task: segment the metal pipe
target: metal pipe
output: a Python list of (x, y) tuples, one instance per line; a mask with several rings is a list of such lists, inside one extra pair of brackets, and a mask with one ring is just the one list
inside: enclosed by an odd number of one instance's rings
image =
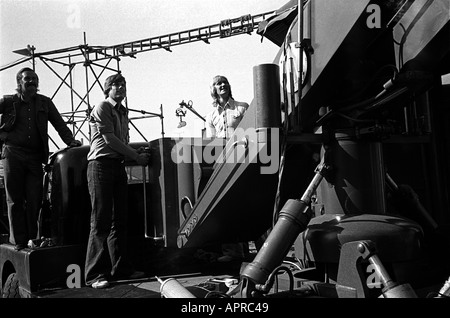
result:
[(261, 64), (253, 67), (254, 98), (256, 105), (256, 119), (255, 117), (256, 128), (281, 127), (280, 83), (279, 66), (276, 64)]
[(164, 133), (165, 135), (164, 128), (164, 121), (163, 110), (163, 106), (161, 103), (160, 107), (161, 115), (160, 117), (161, 121), (161, 137), (164, 138)]
[(174, 278), (170, 278), (165, 280), (164, 281), (159, 278), (155, 276), (155, 277), (161, 285), (160, 288), (160, 294), (166, 298), (196, 298), (194, 295), (175, 279)]
[(245, 267), (241, 274), (242, 278), (247, 278), (255, 284), (265, 284), (270, 275), (273, 271), (279, 265), (300, 233), (306, 229), (312, 215), (309, 205), (312, 195), (315, 191), (329, 168), (327, 164), (320, 163), (316, 169), (316, 173), (312, 181), (303, 195), (301, 200), (288, 200), (280, 211), (278, 220), (253, 261)]
[(378, 278), (379, 277), (381, 281), (381, 282), (385, 287), (390, 288), (394, 286), (395, 284), (391, 277), (390, 276), (385, 269), (381, 262), (381, 261), (377, 255), (372, 255), (368, 260), (373, 267)]
[(382, 294), (384, 298), (417, 298), (417, 294), (415, 292), (409, 284), (399, 284), (392, 280), (392, 279), (386, 270), (381, 261), (377, 255), (372, 255), (368, 260), (373, 267), (383, 286)]
[[(87, 92), (85, 98), (86, 96), (86, 100), (88, 111), (88, 119), (89, 119), (91, 112), (90, 101), (89, 97), (89, 93), (90, 89), (89, 90), (88, 72), (87, 68), (89, 63), (89, 54), (86, 49), (83, 51), (85, 62), (84, 60), (85, 72), (85, 80), (86, 88)], [(89, 142), (90, 142), (92, 138), (92, 134), (90, 125), (88, 125), (89, 133)], [(83, 32), (84, 38), (84, 47), (88, 46), (87, 45), (86, 38), (86, 32)]]
[(142, 166), (142, 172), (143, 188), (143, 192), (144, 216), (144, 233), (146, 237), (147, 235), (147, 204), (146, 185), (146, 166)]
[(303, 80), (302, 76), (303, 70), (303, 51), (302, 47), (303, 41), (304, 23), (303, 8), (304, 0), (298, 0), (299, 19), (298, 20), (298, 42), (299, 56), (298, 79), (298, 94), (297, 117), (297, 127), (300, 128), (301, 118), (301, 105)]

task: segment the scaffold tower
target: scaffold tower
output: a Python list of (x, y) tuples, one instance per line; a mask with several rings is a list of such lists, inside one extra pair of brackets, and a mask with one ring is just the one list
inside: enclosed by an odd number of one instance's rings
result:
[[(36, 60), (40, 61), (61, 81), (51, 97), (52, 99), (60, 92), (62, 87), (68, 87), (70, 92), (71, 107), (70, 111), (61, 113), (67, 124), (72, 125), (72, 130), (75, 136), (80, 135), (88, 141), (91, 137), (87, 121), (92, 108), (89, 97), (94, 88), (99, 88), (103, 92), (103, 86), (99, 79), (105, 71), (120, 72), (120, 62), (123, 57), (136, 58), (137, 54), (150, 51), (163, 49), (169, 52), (176, 46), (201, 41), (207, 43), (214, 38), (225, 38), (245, 34), (250, 34), (257, 30), (261, 22), (274, 15), (277, 11), (272, 11), (255, 15), (249, 14), (235, 18), (223, 20), (216, 24), (144, 39), (108, 46), (92, 46), (87, 44), (86, 36), (84, 32), (84, 43), (81, 45), (43, 52), (37, 52), (35, 46), (29, 45), (25, 48), (13, 52), (23, 56), (23, 57), (7, 65), (0, 67), (0, 72), (26, 62), (31, 62), (34, 70), (36, 66)], [(130, 108), (130, 105), (126, 105), (130, 111), (140, 113), (140, 116), (130, 117), (130, 124), (146, 142), (145, 137), (133, 123), (133, 120), (148, 118), (159, 118), (161, 123), (161, 136), (164, 137), (164, 122), (163, 105), (160, 105), (159, 112), (150, 112)], [(84, 87), (80, 89), (76, 88), (73, 77), (74, 70), (80, 66), (84, 68)], [(54, 66), (63, 66), (62, 71)], [(57, 144), (50, 138), (55, 145)]]

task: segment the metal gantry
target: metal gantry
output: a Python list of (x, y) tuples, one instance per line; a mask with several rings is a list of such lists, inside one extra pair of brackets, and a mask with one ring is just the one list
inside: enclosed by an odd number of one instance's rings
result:
[[(0, 67), (0, 72), (30, 60), (35, 70), (37, 58), (50, 69), (61, 82), (51, 97), (53, 99), (63, 87), (67, 86), (70, 90), (71, 108), (70, 112), (60, 113), (67, 119), (67, 123), (72, 125), (74, 135), (82, 134), (86, 139), (90, 140), (90, 130), (86, 133), (82, 128), (90, 126), (86, 123), (92, 108), (89, 97), (94, 87), (98, 87), (103, 91), (102, 83), (98, 80), (106, 70), (120, 72), (120, 58), (125, 57), (136, 58), (136, 54), (159, 49), (163, 49), (171, 53), (171, 47), (201, 41), (208, 43), (211, 38), (225, 38), (245, 34), (250, 34), (257, 29), (260, 23), (277, 12), (271, 11), (262, 14), (252, 15), (248, 14), (237, 18), (222, 20), (220, 23), (155, 37), (108, 46), (89, 46), (86, 41), (86, 34), (84, 34), (84, 44), (66, 48), (43, 52), (36, 52), (35, 46), (29, 45), (24, 49), (13, 51), (24, 56), (20, 59), (5, 66)], [(159, 113), (153, 113), (140, 110), (128, 109), (131, 111), (140, 112), (142, 116), (130, 118), (131, 124), (143, 138), (147, 141), (145, 137), (131, 121), (137, 119), (158, 117), (161, 121), (162, 137), (164, 137), (163, 108), (161, 104)], [(74, 86), (73, 72), (78, 65), (85, 67), (85, 85), (84, 90), (76, 90)], [(53, 66), (57, 65), (65, 67), (63, 72), (57, 72)], [(91, 83), (89, 74), (95, 78)], [(74, 101), (76, 96), (80, 102)]]

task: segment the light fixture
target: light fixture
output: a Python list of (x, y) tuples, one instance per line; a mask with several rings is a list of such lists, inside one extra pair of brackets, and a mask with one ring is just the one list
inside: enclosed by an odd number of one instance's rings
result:
[(181, 120), (181, 116), (180, 118), (180, 121), (177, 127), (177, 128), (181, 128), (185, 126), (186, 126), (186, 122)]
[(187, 125), (185, 121), (183, 121), (183, 116), (184, 118), (186, 114), (186, 110), (182, 109), (182, 107), (180, 107), (176, 109), (176, 116), (179, 117), (180, 121), (177, 127), (177, 128), (181, 128)]

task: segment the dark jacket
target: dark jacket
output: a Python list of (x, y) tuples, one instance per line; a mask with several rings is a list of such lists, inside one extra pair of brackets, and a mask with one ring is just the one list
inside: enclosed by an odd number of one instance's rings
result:
[[(58, 133), (64, 143), (68, 145), (74, 140), (73, 134), (67, 126), (59, 112), (51, 99), (43, 95), (37, 94), (35, 103), (36, 111), (36, 120), (40, 136), (42, 140), (44, 147), (42, 162), (46, 163), (49, 155), (48, 136), (48, 123), (49, 121)], [(20, 102), (20, 97), (17, 95), (5, 95), (0, 101), (0, 112), (1, 116), (0, 123), (0, 133), (5, 136), (2, 141), (7, 142), (7, 133), (13, 130), (18, 106)]]

